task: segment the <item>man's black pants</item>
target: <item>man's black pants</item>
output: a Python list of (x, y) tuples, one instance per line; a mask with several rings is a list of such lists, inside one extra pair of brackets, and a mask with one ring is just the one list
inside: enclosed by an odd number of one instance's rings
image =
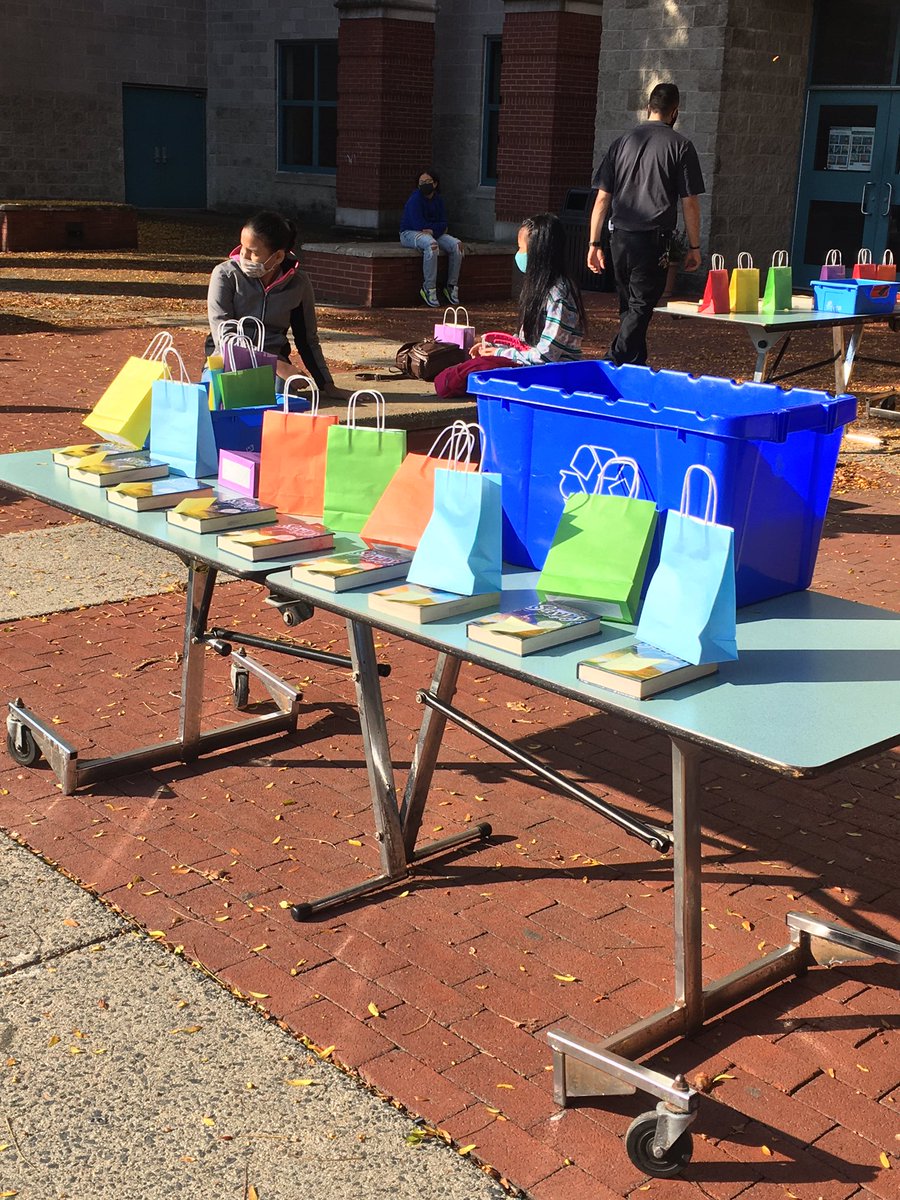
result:
[(626, 363), (645, 365), (647, 358), (646, 334), (653, 312), (665, 289), (667, 277), (667, 266), (660, 266), (660, 259), (666, 252), (669, 236), (658, 231), (636, 232), (614, 229), (611, 234), (611, 250), (620, 310), (620, 329), (609, 350), (609, 357), (617, 366)]

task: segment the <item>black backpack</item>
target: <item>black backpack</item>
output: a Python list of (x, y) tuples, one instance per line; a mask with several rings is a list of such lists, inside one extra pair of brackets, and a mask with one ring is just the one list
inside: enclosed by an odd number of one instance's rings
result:
[(432, 340), (417, 342), (408, 342), (400, 347), (396, 355), (396, 365), (409, 377), (425, 381), (432, 382), (441, 371), (465, 361), (469, 356), (467, 352), (455, 345)]

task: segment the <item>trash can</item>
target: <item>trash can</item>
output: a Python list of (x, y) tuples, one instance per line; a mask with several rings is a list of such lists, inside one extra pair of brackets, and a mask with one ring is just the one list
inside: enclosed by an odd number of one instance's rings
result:
[[(467, 383), (478, 398), (478, 419), (484, 431), (483, 469), (500, 473), (503, 481), (504, 559), (517, 565), (542, 567), (568, 494), (594, 490), (602, 464), (615, 454), (635, 458), (640, 469), (641, 495), (654, 500), (661, 511), (679, 508), (684, 474), (688, 467), (698, 463), (711, 469), (718, 483), (718, 522), (734, 527), (737, 604), (744, 605), (808, 587), (811, 581), (844, 425), (855, 418), (858, 404), (853, 396), (798, 389), (786, 391), (772, 384), (744, 383), (629, 365), (617, 367), (606, 361), (584, 361), (478, 372)], [(658, 557), (659, 529), (651, 563)]]
[(559, 218), (563, 225), (566, 236), (566, 264), (569, 275), (583, 290), (602, 291), (614, 291), (614, 280), (611, 263), (608, 228), (605, 223), (601, 237), (608, 266), (604, 272), (598, 275), (589, 270), (586, 263), (590, 233), (590, 219), (594, 201), (595, 191), (588, 188), (573, 188), (568, 190)]

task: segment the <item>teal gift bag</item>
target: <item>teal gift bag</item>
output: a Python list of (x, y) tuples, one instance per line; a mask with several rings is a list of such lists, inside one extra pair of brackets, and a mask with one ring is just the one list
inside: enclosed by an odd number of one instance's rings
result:
[(217, 454), (206, 385), (190, 383), (182, 357), (174, 349), (168, 348), (164, 357), (174, 357), (180, 369), (180, 378), (156, 380), (152, 387), (150, 433), (150, 454), (167, 462), (173, 473), (195, 478), (217, 474)]
[(472, 453), (471, 442), (451, 468), (435, 470), (432, 515), (417, 546), (407, 578), (410, 583), (464, 595), (502, 591), (502, 514), (500, 474), (468, 469)]
[[(693, 465), (685, 473), (680, 512), (667, 512), (659, 563), (649, 583), (636, 633), (638, 639), (690, 663), (698, 665), (733, 660), (738, 657), (736, 642), (736, 608), (733, 529), (716, 523), (717, 493), (715, 478), (706, 466)], [(709, 487), (704, 517), (690, 516), (690, 477), (696, 470), (706, 475)]]
[[(348, 404), (347, 425), (333, 425), (328, 429), (325, 465), (323, 521), (329, 529), (359, 533), (406, 455), (406, 431), (385, 429), (385, 402), (381, 393), (366, 389), (353, 393)], [(373, 428), (356, 425), (356, 408), (358, 397), (368, 394), (376, 399), (376, 423)]]

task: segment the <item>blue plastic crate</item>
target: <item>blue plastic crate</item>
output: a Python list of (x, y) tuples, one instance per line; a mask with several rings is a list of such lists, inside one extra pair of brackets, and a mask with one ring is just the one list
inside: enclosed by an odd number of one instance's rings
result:
[(846, 280), (812, 280), (811, 285), (814, 292), (814, 307), (816, 311), (853, 315), (891, 313), (896, 306), (899, 284), (876, 280), (850, 279)]
[(478, 395), (478, 419), (485, 431), (484, 468), (503, 475), (504, 557), (513, 564), (542, 567), (568, 494), (593, 489), (601, 465), (615, 453), (635, 458), (641, 470), (641, 494), (655, 500), (661, 510), (679, 507), (684, 473), (693, 463), (708, 466), (717, 478), (719, 497), (718, 521), (735, 529), (736, 587), (739, 606), (807, 587), (811, 580), (844, 425), (856, 417), (856, 398), (755, 383), (738, 384), (727, 380), (633, 366), (616, 367), (605, 361), (585, 361), (481, 372), (469, 377), (469, 389)]
[[(283, 403), (270, 405), (241, 408), (227, 410), (218, 409), (210, 411), (217, 453), (222, 450), (259, 452), (261, 448), (261, 436), (264, 413), (283, 411)], [(310, 407), (309, 400), (301, 396), (291, 396), (289, 400), (289, 412), (306, 412)]]

